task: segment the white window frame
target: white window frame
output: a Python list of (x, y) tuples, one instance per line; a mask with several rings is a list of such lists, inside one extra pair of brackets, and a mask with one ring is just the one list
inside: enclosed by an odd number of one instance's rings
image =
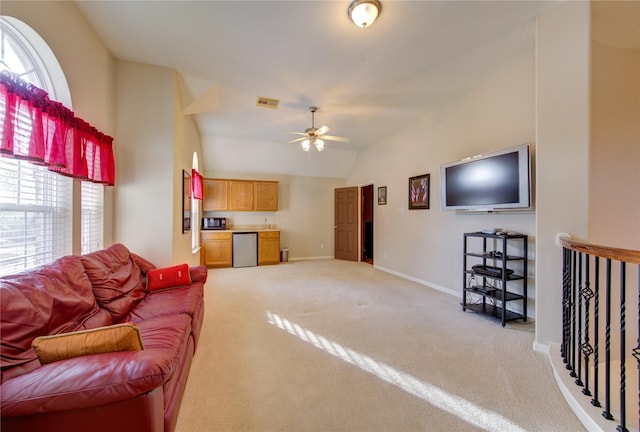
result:
[(104, 185), (85, 181), (81, 181), (81, 254), (85, 254), (104, 248), (104, 243), (103, 227), (104, 225)]
[[(77, 252), (85, 253), (104, 247), (104, 185), (94, 184), (74, 186), (80, 180), (73, 180), (28, 162), (2, 158), (0, 164), (0, 276), (26, 270), (52, 261), (62, 256)], [(0, 69), (9, 69), (19, 74), (21, 78), (47, 91), (51, 99), (56, 100), (71, 109), (72, 105), (69, 88), (61, 67), (52, 51), (41, 37), (26, 24), (12, 17), (0, 16)], [(9, 65), (7, 44), (11, 45), (15, 53)], [(74, 241), (74, 225), (79, 226), (76, 232), (81, 237)], [(80, 214), (79, 220), (74, 221), (73, 214)]]

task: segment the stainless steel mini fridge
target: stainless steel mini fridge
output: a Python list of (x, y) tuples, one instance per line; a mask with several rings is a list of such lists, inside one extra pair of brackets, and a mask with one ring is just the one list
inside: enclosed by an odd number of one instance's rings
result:
[(258, 233), (254, 232), (247, 232), (245, 233), (233, 233), (233, 267), (242, 267), (257, 266)]

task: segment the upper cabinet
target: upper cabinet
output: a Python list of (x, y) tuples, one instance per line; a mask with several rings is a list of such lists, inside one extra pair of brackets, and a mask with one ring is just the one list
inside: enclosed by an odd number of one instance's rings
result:
[(225, 211), (229, 209), (228, 200), (228, 184), (227, 180), (203, 179), (203, 211)]
[(214, 179), (204, 179), (204, 188), (203, 211), (278, 211), (278, 182), (272, 181), (236, 180)]
[(255, 186), (253, 181), (235, 180), (228, 180), (229, 194), (229, 211), (250, 211), (254, 210), (254, 204)]
[(278, 211), (278, 182), (255, 181), (255, 211)]

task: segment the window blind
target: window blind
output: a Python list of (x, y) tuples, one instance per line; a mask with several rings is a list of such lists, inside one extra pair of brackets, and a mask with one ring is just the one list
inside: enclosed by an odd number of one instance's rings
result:
[(99, 184), (83, 181), (81, 187), (81, 253), (86, 254), (103, 248), (103, 219), (104, 211), (103, 206), (104, 186)]
[(50, 172), (46, 168), (23, 161), (0, 158), (0, 276), (20, 272), (52, 261), (61, 256), (71, 254), (72, 250), (72, 179)]

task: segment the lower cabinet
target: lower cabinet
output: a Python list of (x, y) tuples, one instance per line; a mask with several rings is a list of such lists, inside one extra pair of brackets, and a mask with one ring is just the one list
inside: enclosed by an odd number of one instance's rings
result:
[(280, 258), (280, 231), (265, 231), (258, 233), (258, 265), (279, 264)]
[[(201, 231), (201, 238), (202, 249), (201, 256), (201, 265), (212, 268), (232, 267), (233, 261), (233, 235), (231, 231)], [(280, 231), (264, 231), (258, 233), (258, 265), (280, 264)]]
[(233, 244), (231, 232), (202, 232), (202, 243), (201, 264), (207, 267), (232, 267), (232, 250)]

